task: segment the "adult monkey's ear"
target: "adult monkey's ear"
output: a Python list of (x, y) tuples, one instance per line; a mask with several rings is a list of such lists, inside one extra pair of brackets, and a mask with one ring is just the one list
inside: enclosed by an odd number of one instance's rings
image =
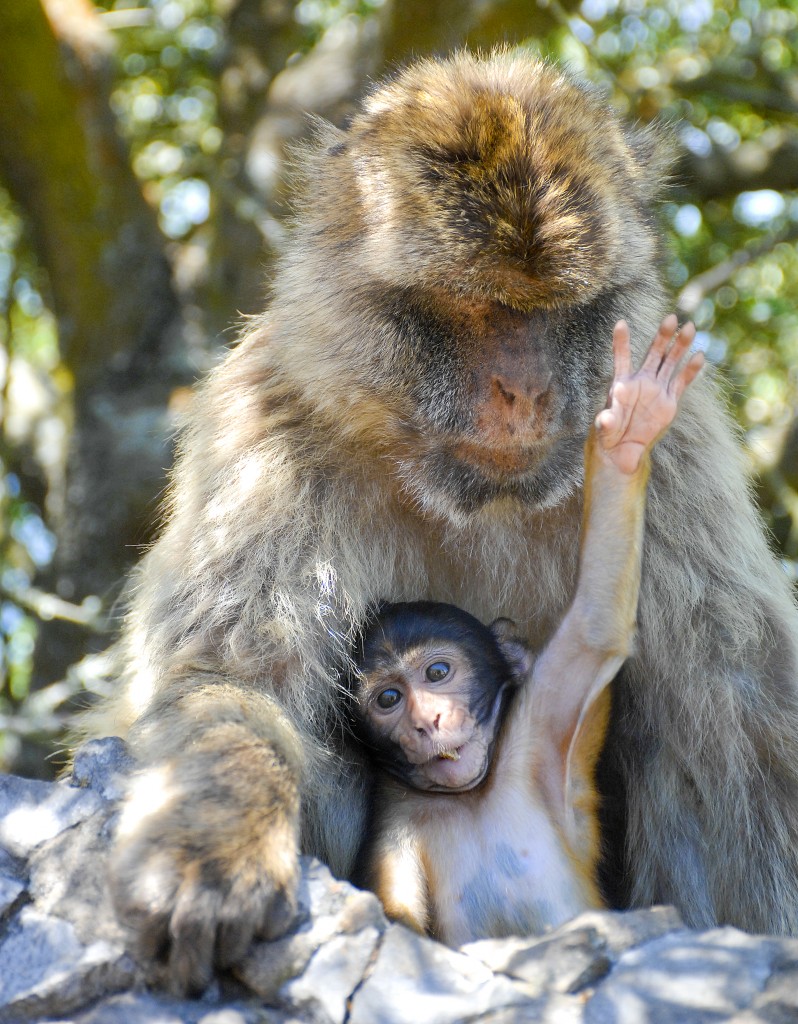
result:
[(509, 664), (516, 682), (520, 683), (524, 681), (530, 673), (535, 659), (526, 641), (518, 635), (517, 623), (508, 618), (498, 618), (491, 623), (488, 628), (496, 641), (502, 653)]

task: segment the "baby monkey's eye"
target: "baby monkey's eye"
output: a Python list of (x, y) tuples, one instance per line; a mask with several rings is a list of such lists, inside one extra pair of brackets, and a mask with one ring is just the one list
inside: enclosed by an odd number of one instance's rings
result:
[(426, 676), (431, 682), (435, 682), (439, 681), (449, 674), (450, 669), (450, 665), (442, 660), (429, 666), (426, 671)]
[(401, 695), (398, 690), (391, 688), (383, 691), (377, 696), (376, 701), (377, 705), (382, 709), (390, 709), (397, 705), (401, 699)]

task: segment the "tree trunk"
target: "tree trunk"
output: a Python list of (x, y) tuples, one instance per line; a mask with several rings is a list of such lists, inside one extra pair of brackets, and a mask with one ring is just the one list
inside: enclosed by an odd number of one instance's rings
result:
[[(16, 0), (0, 6), (0, 28), (4, 49), (0, 70), (0, 174), (25, 212), (38, 258), (49, 274), (50, 302), (57, 318), (63, 362), (73, 378), (74, 428), (70, 455), (60, 520), (53, 524), (60, 542), (54, 563), (41, 585), (74, 602), (92, 593), (107, 598), (136, 554), (135, 544), (145, 538), (144, 519), (153, 520), (152, 496), (160, 490), (168, 461), (166, 402), (173, 387), (188, 375), (179, 358), (180, 311), (155, 214), (143, 198), (115, 124), (109, 103), (112, 42), (93, 7), (87, 1)], [(53, 681), (85, 648), (85, 633), (66, 623), (44, 623), (35, 672), (37, 683)]]

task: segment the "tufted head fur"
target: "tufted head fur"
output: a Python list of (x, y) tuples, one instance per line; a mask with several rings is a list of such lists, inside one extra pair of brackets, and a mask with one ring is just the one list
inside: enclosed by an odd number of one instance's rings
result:
[[(665, 144), (650, 131), (624, 128), (613, 111), (590, 89), (548, 63), (500, 52), (485, 60), (464, 52), (443, 61), (421, 61), (373, 91), (345, 134), (322, 132), (309, 195), (314, 209), (323, 211), (325, 231), (353, 243), (358, 263), (387, 282), (441, 284), (528, 310), (589, 301), (603, 289), (626, 284), (638, 263), (650, 264), (658, 243), (649, 221), (648, 202), (661, 184), (666, 163)], [(347, 190), (350, 199), (330, 209), (323, 196)]]

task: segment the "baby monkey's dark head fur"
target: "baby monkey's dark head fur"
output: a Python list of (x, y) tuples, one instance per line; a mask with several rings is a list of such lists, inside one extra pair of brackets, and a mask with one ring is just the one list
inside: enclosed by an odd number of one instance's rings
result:
[(430, 602), (384, 604), (362, 634), (354, 658), (356, 669), (351, 678), (351, 704), (353, 729), (385, 770), (417, 789), (448, 791), (468, 790), (482, 782), (489, 768), (493, 747), (511, 691), (530, 666), (527, 646), (511, 635), (513, 624), (508, 620), (498, 620), (488, 627), (463, 610), (450, 605)]

